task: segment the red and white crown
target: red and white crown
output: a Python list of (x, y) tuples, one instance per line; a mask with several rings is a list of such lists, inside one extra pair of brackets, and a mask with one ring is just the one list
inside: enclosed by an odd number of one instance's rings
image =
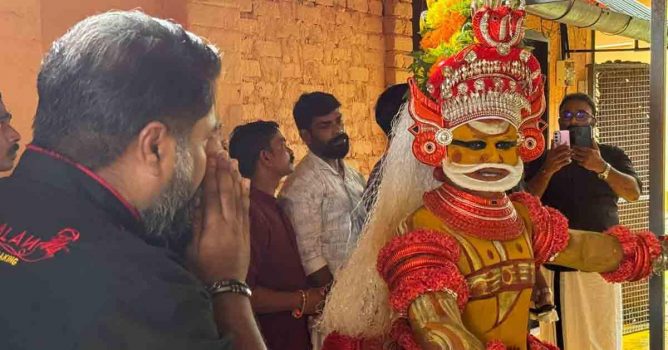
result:
[(540, 117), (545, 109), (544, 82), (539, 63), (531, 52), (518, 46), (524, 36), (523, 22), (525, 15), (522, 4), (516, 9), (506, 4), (500, 5), (494, 0), (488, 0), (478, 9), (474, 0), (472, 23), (476, 42), (450, 57), (437, 61), (430, 69), (425, 93), (419, 89), (414, 79), (409, 79), (411, 94), (409, 111), (415, 123), (409, 130), (414, 135), (413, 154), (423, 163), (434, 166), (439, 166), (446, 155), (446, 148), (452, 140), (452, 129), (474, 120), (504, 120), (517, 128), (520, 134), (519, 152), (524, 162), (538, 158), (544, 149), (545, 142), (542, 133), (543, 126)]

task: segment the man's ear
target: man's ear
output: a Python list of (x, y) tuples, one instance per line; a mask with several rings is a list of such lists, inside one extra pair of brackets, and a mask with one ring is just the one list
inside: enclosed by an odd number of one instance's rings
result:
[(269, 165), (271, 161), (271, 156), (270, 152), (264, 149), (263, 149), (259, 151), (258, 162), (263, 163), (261, 164)]
[(166, 125), (160, 122), (154, 121), (147, 124), (140, 132), (137, 139), (137, 146), (136, 153), (142, 167), (149, 171), (152, 175), (159, 176), (166, 168), (167, 163), (175, 158), (176, 140), (170, 134)]

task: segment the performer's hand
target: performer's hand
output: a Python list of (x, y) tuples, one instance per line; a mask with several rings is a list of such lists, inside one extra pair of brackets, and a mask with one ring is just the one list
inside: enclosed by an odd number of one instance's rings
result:
[(245, 280), (248, 270), (250, 258), (249, 221), (248, 213), (249, 203), (249, 182), (240, 176), (236, 160), (231, 160), (226, 152), (222, 150), (219, 143), (215, 152), (208, 155), (206, 172), (203, 182), (202, 202), (194, 219), (193, 239), (188, 249), (189, 265), (195, 269), (195, 273), (206, 283), (227, 279)]
[(537, 288), (536, 285), (532, 291), (531, 299), (536, 307), (537, 308), (547, 305), (553, 305), (553, 296), (551, 290), (547, 287)]
[(606, 162), (602, 159), (598, 145), (594, 142), (594, 148), (582, 147), (574, 147), (573, 152), (572, 158), (581, 166), (586, 169), (596, 173), (600, 173), (604, 171), (606, 167)]
[(553, 305), (553, 297), (552, 292), (549, 287), (545, 278), (540, 268), (536, 268), (535, 283), (532, 292), (531, 299), (537, 309), (545, 305)]
[(567, 145), (560, 145), (548, 151), (545, 161), (541, 169), (541, 171), (546, 173), (551, 176), (557, 172), (562, 168), (567, 165), (571, 163), (571, 148)]
[(415, 299), (409, 308), (408, 317), (409, 323), (412, 330), (414, 339), (422, 349), (444, 350), (451, 349), (485, 350), (485, 345), (471, 332), (463, 324), (458, 306), (456, 297), (449, 293), (441, 292), (430, 292), (421, 295)]

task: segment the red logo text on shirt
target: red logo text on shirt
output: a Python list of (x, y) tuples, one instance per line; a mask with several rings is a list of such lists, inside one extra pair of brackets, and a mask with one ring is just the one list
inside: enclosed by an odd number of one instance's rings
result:
[(56, 233), (51, 239), (45, 240), (28, 233), (26, 230), (14, 232), (13, 228), (7, 224), (0, 224), (0, 261), (15, 266), (19, 261), (28, 262), (35, 262), (47, 259), (52, 258), (61, 250), (68, 251), (68, 245), (78, 240), (81, 234), (76, 230), (71, 228), (65, 228)]

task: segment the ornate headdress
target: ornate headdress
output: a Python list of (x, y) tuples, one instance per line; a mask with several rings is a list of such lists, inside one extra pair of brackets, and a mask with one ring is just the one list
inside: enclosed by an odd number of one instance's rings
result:
[[(438, 166), (446, 156), (446, 148), (452, 140), (452, 129), (471, 121), (495, 119), (506, 121), (518, 129), (520, 136), (519, 152), (524, 161), (534, 160), (542, 153), (545, 143), (542, 133), (543, 126), (540, 117), (545, 108), (543, 77), (537, 60), (527, 49), (520, 47), (524, 34), (524, 0), (515, 9), (508, 3), (501, 4), (498, 0), (483, 0), (483, 5), (477, 8), (478, 0), (473, 0), (471, 22), (475, 39), (475, 43), (448, 57), (442, 56), (435, 61), (428, 70), (424, 69), (421, 77), (417, 75), (409, 80), (411, 95), (409, 111), (415, 123), (410, 129), (415, 138), (413, 144), (413, 152), (417, 159), (427, 165)], [(443, 11), (435, 5), (446, 1), (431, 1), (429, 11)], [(441, 28), (433, 28), (427, 35), (439, 32)], [(429, 20), (430, 16), (428, 11), (422, 18)], [(458, 32), (459, 38), (467, 36)], [(423, 41), (422, 45), (434, 45)], [(426, 52), (434, 50), (423, 47)]]

